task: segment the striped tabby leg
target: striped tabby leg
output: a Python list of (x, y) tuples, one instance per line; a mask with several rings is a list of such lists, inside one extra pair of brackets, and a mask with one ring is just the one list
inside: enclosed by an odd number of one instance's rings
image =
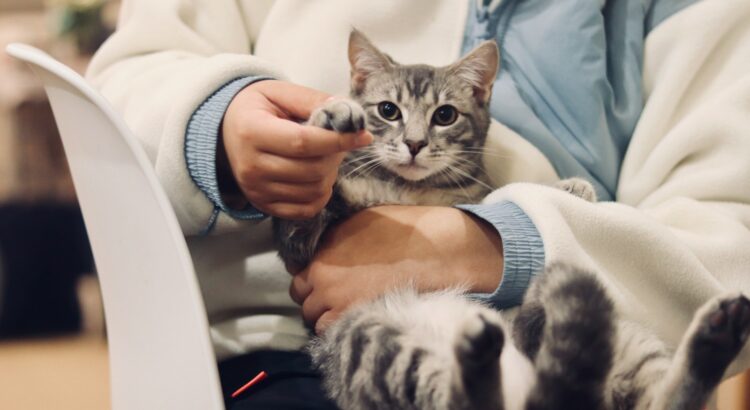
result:
[(659, 389), (654, 395), (654, 399), (648, 410), (696, 410), (703, 409), (710, 396), (716, 388), (728, 366), (744, 346), (750, 332), (750, 301), (744, 296), (735, 293), (730, 295), (721, 296), (709, 302), (698, 311), (677, 352), (670, 368)]
[(455, 348), (456, 358), (460, 372), (460, 385), (455, 387), (455, 397), (454, 402), (456, 409), (477, 410), (504, 410), (501, 386), (500, 359), (505, 339), (503, 330), (495, 315), (489, 316), (479, 314), (468, 317), (464, 324), (463, 331), (459, 336)]
[(544, 325), (541, 342), (534, 364), (536, 369), (537, 381), (528, 398), (526, 406), (527, 410), (550, 409), (605, 409), (605, 399), (604, 395), (606, 379), (612, 365), (615, 334), (613, 304), (594, 276), (565, 266), (558, 265), (548, 268), (535, 291), (544, 303)]
[(403, 290), (372, 303), (366, 304), (352, 310), (330, 328), (323, 337), (316, 340), (310, 348), (314, 363), (319, 367), (324, 377), (326, 390), (342, 409), (487, 410), (503, 410), (500, 380), (500, 356), (503, 349), (504, 337), (501, 320), (496, 312), (466, 300), (458, 291), (423, 295)]

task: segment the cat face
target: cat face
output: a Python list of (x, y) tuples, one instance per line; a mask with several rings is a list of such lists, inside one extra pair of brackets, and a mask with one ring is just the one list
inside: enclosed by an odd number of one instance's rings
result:
[(375, 137), (374, 143), (366, 151), (385, 169), (407, 181), (430, 181), (440, 184), (449, 184), (476, 176), (477, 170), (481, 168), (481, 155), (489, 122), (488, 106), (492, 86), (498, 67), (498, 51), (494, 42), (484, 42), (465, 57), (450, 66), (438, 67), (423, 65), (400, 65), (374, 47), (360, 32), (353, 31), (350, 37), (349, 56), (352, 68), (352, 96), (365, 108), (367, 128)]

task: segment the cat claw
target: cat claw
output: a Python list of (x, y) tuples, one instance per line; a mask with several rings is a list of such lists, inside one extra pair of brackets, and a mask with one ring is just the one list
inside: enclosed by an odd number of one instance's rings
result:
[(351, 99), (335, 99), (331, 100), (313, 112), (307, 124), (311, 125), (342, 133), (352, 133), (360, 131), (365, 128), (365, 113), (363, 109), (359, 104)]

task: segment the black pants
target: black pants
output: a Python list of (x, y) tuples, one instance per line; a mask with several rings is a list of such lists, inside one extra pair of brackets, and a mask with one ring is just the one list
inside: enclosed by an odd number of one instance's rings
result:
[[(227, 410), (335, 410), (339, 409), (323, 393), (321, 376), (312, 368), (309, 356), (301, 352), (259, 351), (226, 360), (219, 364), (219, 371)], [(232, 393), (261, 372), (265, 371), (269, 376), (265, 379), (234, 399), (230, 397)]]

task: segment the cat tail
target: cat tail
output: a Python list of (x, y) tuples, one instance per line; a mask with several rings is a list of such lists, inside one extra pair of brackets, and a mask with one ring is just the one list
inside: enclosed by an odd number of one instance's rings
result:
[(551, 265), (529, 291), (535, 293), (536, 306), (543, 306), (543, 323), (538, 351), (535, 356), (535, 365), (537, 380), (527, 400), (526, 410), (548, 409), (605, 409), (605, 387), (608, 374), (612, 367), (615, 336), (615, 316), (613, 304), (602, 285), (593, 274), (563, 265)]

